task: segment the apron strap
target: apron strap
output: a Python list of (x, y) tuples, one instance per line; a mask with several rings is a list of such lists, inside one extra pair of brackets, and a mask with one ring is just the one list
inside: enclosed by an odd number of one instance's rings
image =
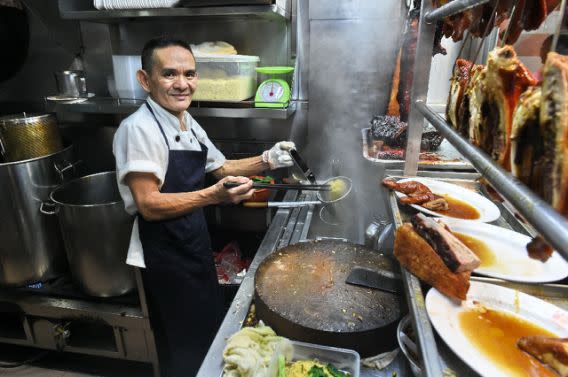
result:
[(154, 118), (160, 130), (169, 150), (170, 150), (170, 146), (164, 131), (160, 123), (154, 113), (151, 107), (147, 101), (145, 104), (147, 108), (150, 112)]

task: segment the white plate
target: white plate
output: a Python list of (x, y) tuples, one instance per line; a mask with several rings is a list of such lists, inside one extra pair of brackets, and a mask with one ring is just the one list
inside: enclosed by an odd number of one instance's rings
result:
[(470, 309), (476, 306), (473, 301), (478, 302), (486, 307), (514, 314), (561, 337), (568, 337), (568, 312), (546, 302), (529, 295), (507, 288), (495, 285), (472, 281), (466, 300), (460, 304), (453, 301), (433, 288), (428, 293), (426, 299), (426, 308), (431, 321), (437, 332), (451, 349), (467, 364), (482, 376), (493, 377), (509, 377), (509, 375), (490, 359), (485, 356), (468, 340), (467, 336), (462, 330), (459, 323), (459, 314), (463, 311)]
[[(425, 184), (434, 194), (441, 195), (446, 195), (465, 202), (477, 209), (480, 215), (478, 219), (466, 221), (487, 222), (491, 222), (497, 220), (500, 216), (500, 212), (497, 206), (492, 202), (486, 198), (472, 191), (454, 184), (421, 177), (415, 177), (413, 178), (407, 178), (399, 180), (398, 182), (416, 181)], [(415, 204), (411, 204), (412, 207), (424, 213), (437, 217), (448, 218), (452, 218), (430, 210)], [(395, 193), (399, 198), (405, 196), (405, 194), (395, 191)]]
[(465, 234), (484, 242), (493, 253), (496, 259), (494, 265), (481, 267), (475, 270), (476, 273), (492, 277), (519, 282), (540, 283), (558, 281), (568, 276), (568, 263), (556, 252), (544, 263), (529, 257), (526, 248), (527, 243), (531, 241), (530, 237), (508, 229), (488, 224), (483, 224), (455, 219), (444, 219), (452, 231)]

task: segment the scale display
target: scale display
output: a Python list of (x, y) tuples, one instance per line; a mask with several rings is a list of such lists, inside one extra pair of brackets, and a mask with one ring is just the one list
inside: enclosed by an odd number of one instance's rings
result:
[[(290, 87), (285, 80), (276, 78), (271, 78), (262, 82), (258, 87), (255, 98), (255, 107), (284, 108), (288, 106), (291, 93)], [(257, 67), (256, 71), (264, 74), (275, 75), (286, 74), (292, 72), (294, 68), (292, 67)]]

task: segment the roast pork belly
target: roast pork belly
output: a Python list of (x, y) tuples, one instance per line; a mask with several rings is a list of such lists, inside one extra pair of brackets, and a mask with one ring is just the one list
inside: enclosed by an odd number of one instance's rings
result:
[(539, 121), (541, 98), (541, 87), (530, 87), (521, 96), (513, 114), (511, 141), (511, 170), (512, 174), (529, 187), (539, 196), (543, 196), (543, 182), (547, 179), (543, 174), (545, 164), (543, 136), (541, 132)]
[(560, 377), (568, 377), (568, 338), (555, 338), (540, 336), (527, 336), (519, 339), (517, 345), (519, 348), (533, 356), (556, 371)]
[(457, 272), (472, 271), (480, 265), (480, 260), (473, 252), (449, 231), (447, 225), (439, 223), (432, 219), (422, 214), (418, 214), (413, 217), (411, 221), (415, 231), (423, 238), (427, 241), (430, 246), (438, 253), (448, 268), (453, 272)]
[(470, 284), (470, 271), (455, 273), (450, 270), (439, 255), (413, 228), (411, 224), (406, 223), (397, 229), (394, 245), (394, 255), (401, 265), (420, 279), (431, 285), (444, 294), (450, 297), (460, 300), (465, 300)]
[(455, 129), (459, 129), (458, 116), (458, 110), (461, 104), (466, 87), (469, 78), (469, 74), (472, 63), (464, 59), (458, 59), (455, 64), (452, 77), (450, 81), (450, 92), (448, 98), (446, 110), (446, 115), (448, 120)]
[(544, 186), (544, 198), (561, 214), (568, 216), (568, 57), (550, 51), (543, 70), (542, 97), (542, 104), (540, 110), (540, 122), (541, 132), (544, 138), (544, 175), (552, 180)]

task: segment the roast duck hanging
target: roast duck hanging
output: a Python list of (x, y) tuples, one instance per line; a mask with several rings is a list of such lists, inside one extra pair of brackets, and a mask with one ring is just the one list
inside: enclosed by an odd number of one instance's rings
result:
[[(568, 217), (568, 128), (568, 57), (552, 52), (548, 54), (543, 70), (543, 80), (540, 85), (518, 58), (511, 45), (490, 51), (487, 66), (475, 65), (462, 59), (457, 60), (451, 81), (451, 86), (446, 115), (453, 127), (492, 157), (562, 214)], [(539, 237), (528, 245), (529, 256), (546, 261), (553, 249)]]

